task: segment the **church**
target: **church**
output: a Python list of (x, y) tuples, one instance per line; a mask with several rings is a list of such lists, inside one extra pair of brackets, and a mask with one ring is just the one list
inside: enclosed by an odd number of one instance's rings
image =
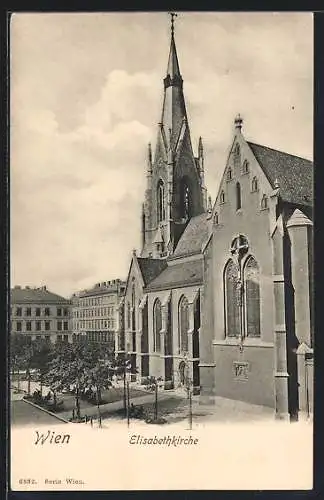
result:
[(127, 354), (131, 363), (132, 379), (141, 383), (149, 376), (161, 377), (165, 390), (189, 385), (203, 404), (213, 404), (218, 396), (273, 408), (276, 417), (282, 419), (297, 418), (300, 412), (312, 414), (313, 362), (312, 308), (312, 196), (313, 166), (311, 161), (244, 140), (242, 129), (243, 121), (239, 114), (235, 119), (233, 140), (213, 208), (205, 186), (203, 141), (199, 138), (198, 151), (193, 151), (183, 89), (183, 82), (177, 54), (172, 16), (170, 49), (164, 85), (164, 97), (160, 123), (157, 128), (155, 149), (148, 145), (146, 171), (146, 188), (141, 217), (141, 249), (138, 256), (134, 250), (128, 273), (124, 298), (120, 303), (115, 340), (116, 354)]

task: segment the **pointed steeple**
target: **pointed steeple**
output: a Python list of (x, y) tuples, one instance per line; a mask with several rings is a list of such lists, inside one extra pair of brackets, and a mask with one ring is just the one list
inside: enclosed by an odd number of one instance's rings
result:
[(174, 13), (171, 13), (171, 40), (169, 56), (167, 70), (167, 75), (164, 80), (165, 88), (173, 83), (177, 83), (182, 85), (182, 81), (177, 54), (175, 42), (174, 37), (174, 16), (178, 16)]
[[(181, 76), (175, 41), (174, 34), (174, 19), (175, 14), (171, 12), (171, 38), (169, 55), (167, 69), (167, 73), (164, 79), (164, 100), (161, 120), (164, 132), (167, 139), (167, 150), (170, 144), (173, 150), (178, 140), (182, 124), (183, 118), (187, 118), (185, 103), (183, 92), (183, 81)], [(171, 129), (171, 135), (169, 132)]]
[[(147, 166), (147, 188), (145, 194), (145, 206), (142, 215), (142, 225), (143, 231), (141, 256), (148, 257), (162, 258), (172, 254), (189, 220), (188, 216), (184, 217), (184, 213), (193, 217), (202, 213), (207, 210), (207, 195), (204, 180), (203, 150), (201, 138), (199, 145), (199, 158), (194, 157), (183, 91), (183, 82), (180, 70), (176, 47), (174, 32), (174, 18), (177, 14), (171, 13), (171, 28), (170, 47), (166, 75), (164, 79), (164, 95), (161, 119), (158, 125), (154, 156), (151, 160), (151, 151), (149, 147)], [(164, 212), (161, 218), (161, 200), (163, 200)]]

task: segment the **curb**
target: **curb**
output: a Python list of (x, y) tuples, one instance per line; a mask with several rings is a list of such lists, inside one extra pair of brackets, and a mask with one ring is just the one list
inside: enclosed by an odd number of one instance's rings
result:
[(63, 421), (65, 423), (70, 423), (70, 422), (61, 416), (58, 415), (30, 401), (23, 398), (22, 397), (22, 401), (23, 401), (28, 404), (29, 404), (34, 407), (58, 419), (59, 420)]

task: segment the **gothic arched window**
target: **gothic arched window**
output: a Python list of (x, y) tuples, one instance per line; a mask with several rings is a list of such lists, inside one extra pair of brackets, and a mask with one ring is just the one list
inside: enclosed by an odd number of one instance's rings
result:
[(241, 189), (240, 184), (238, 181), (236, 184), (236, 210), (242, 209), (241, 208)]
[(238, 269), (233, 260), (229, 260), (225, 268), (224, 275), (224, 284), (225, 306), (225, 331), (226, 335), (231, 337), (235, 337), (240, 335), (240, 316), (238, 298), (238, 284), (239, 279), (238, 274)]
[(254, 337), (260, 337), (260, 276), (258, 264), (253, 257), (249, 257), (245, 265), (244, 271), (245, 287), (245, 292), (246, 298), (245, 302), (246, 312), (246, 330), (247, 336)]
[(220, 202), (221, 204), (225, 203), (225, 195), (224, 191), (221, 191), (220, 198)]
[(217, 225), (218, 225), (219, 221), (219, 217), (217, 212), (215, 212), (214, 217), (214, 224)]
[(127, 316), (127, 328), (130, 328), (131, 326), (131, 306), (129, 302), (127, 302), (127, 312), (126, 310)]
[(252, 180), (252, 184), (251, 188), (252, 192), (256, 192), (258, 189), (258, 182), (256, 177), (255, 176)]
[(164, 221), (165, 219), (165, 200), (164, 185), (162, 180), (160, 179), (158, 183), (157, 190), (157, 210), (158, 222)]
[(232, 180), (232, 170), (229, 166), (227, 173), (227, 179), (228, 181)]
[(234, 165), (235, 167), (239, 167), (241, 163), (241, 159), (240, 148), (239, 144), (236, 144), (234, 151)]
[(135, 306), (135, 299), (136, 301), (135, 294), (135, 286), (133, 283), (132, 288), (131, 305), (132, 320), (132, 324), (131, 326), (133, 331), (135, 331), (136, 326), (135, 325), (135, 313), (136, 315)]
[(261, 209), (267, 209), (268, 207), (268, 199), (266, 195), (264, 194), (261, 200)]
[(243, 169), (242, 167), (243, 174), (247, 174), (249, 171), (249, 162), (246, 160), (244, 160), (243, 165)]
[(179, 329), (178, 327), (179, 335), (179, 352), (188, 351), (188, 336), (189, 322), (189, 318), (188, 301), (186, 297), (182, 296), (179, 302), (178, 312), (179, 324)]
[(161, 303), (159, 299), (156, 299), (154, 303), (153, 310), (153, 327), (154, 325), (153, 332), (153, 350), (156, 352), (160, 352), (161, 347), (160, 338), (160, 332), (162, 328), (162, 314)]

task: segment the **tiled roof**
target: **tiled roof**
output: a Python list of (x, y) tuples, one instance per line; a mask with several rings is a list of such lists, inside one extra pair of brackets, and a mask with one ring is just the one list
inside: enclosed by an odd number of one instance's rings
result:
[(67, 299), (42, 288), (37, 289), (33, 288), (12, 288), (11, 291), (11, 303), (23, 303), (52, 304), (70, 304), (70, 301)]
[(260, 165), (273, 188), (275, 187), (275, 181), (277, 180), (279, 185), (281, 198), (287, 202), (296, 204), (309, 206), (313, 204), (313, 163), (309, 160), (299, 157), (264, 146), (249, 142), (248, 143), (256, 159)]
[(185, 256), (191, 254), (200, 253), (203, 245), (207, 241), (209, 234), (209, 220), (207, 220), (209, 213), (204, 213), (194, 217), (190, 220), (179, 241), (173, 255), (175, 257)]
[(137, 260), (141, 271), (145, 287), (149, 283), (165, 269), (167, 265), (165, 260), (161, 259), (143, 258), (138, 257)]
[(147, 288), (147, 290), (163, 289), (170, 288), (174, 288), (180, 286), (198, 284), (202, 283), (203, 277), (203, 264), (202, 260), (197, 260), (195, 261), (188, 261), (173, 265), (170, 265), (163, 271), (151, 282)]

